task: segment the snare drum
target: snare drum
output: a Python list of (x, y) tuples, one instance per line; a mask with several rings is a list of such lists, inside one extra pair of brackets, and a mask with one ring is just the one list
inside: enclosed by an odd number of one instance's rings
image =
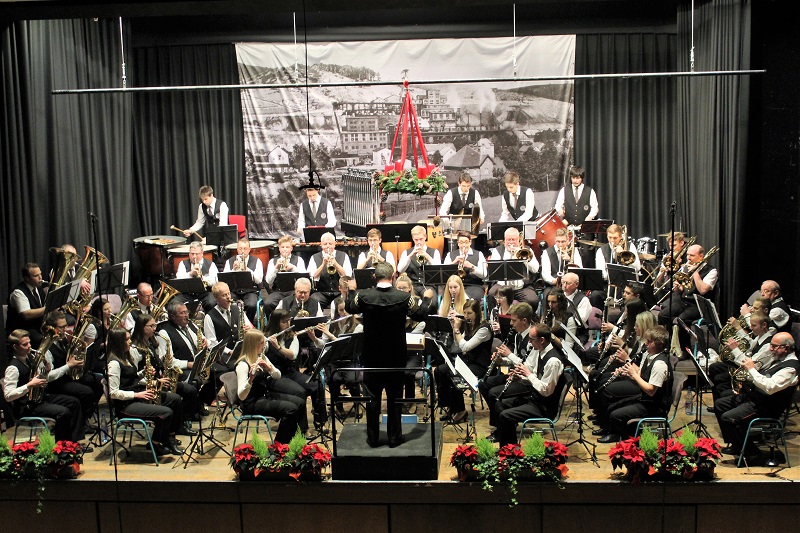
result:
[[(174, 246), (167, 251), (174, 269), (174, 273), (177, 273), (179, 268), (180, 262), (188, 259), (189, 253), (190, 245), (183, 245), (179, 246)], [(213, 252), (218, 247), (211, 245), (203, 245), (203, 257), (213, 262)]]
[(141, 270), (144, 275), (150, 277), (171, 277), (175, 274), (172, 265), (168, 259), (167, 249), (172, 246), (185, 243), (187, 239), (181, 236), (167, 235), (153, 235), (136, 238), (133, 241), (134, 248), (141, 265)]
[(657, 240), (653, 238), (648, 237), (644, 237), (637, 240), (637, 251), (640, 258), (646, 260), (652, 260), (656, 258), (657, 244)]
[[(260, 259), (264, 269), (263, 275), (265, 275), (270, 257), (270, 248), (275, 246), (277, 242), (273, 240), (250, 240), (250, 253), (251, 255)], [(237, 255), (237, 243), (226, 245), (226, 249), (229, 250), (229, 258)]]

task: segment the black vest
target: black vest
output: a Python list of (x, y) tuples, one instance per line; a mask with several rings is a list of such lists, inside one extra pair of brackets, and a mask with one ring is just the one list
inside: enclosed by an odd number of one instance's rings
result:
[[(140, 379), (137, 373), (137, 369), (132, 365), (127, 365), (118, 360), (120, 369), (120, 376), (119, 389), (126, 391), (140, 391), (145, 389), (139, 383)], [(120, 412), (123, 408), (137, 400), (114, 400), (115, 408)]]
[[(696, 286), (693, 282), (692, 287), (689, 291), (684, 291), (682, 295), (684, 299), (685, 298), (691, 299), (693, 301), (694, 294), (699, 294)], [(706, 276), (708, 272), (714, 268), (710, 264), (706, 263), (699, 271), (701, 279)], [(713, 301), (715, 298), (717, 291), (717, 285), (720, 283), (716, 283), (714, 288), (704, 295), (702, 295), (703, 297)]]
[[(559, 378), (556, 386), (552, 394), (546, 397), (534, 390), (531, 399), (535, 404), (543, 408), (546, 417), (553, 419), (557, 413), (560, 396), (563, 388), (566, 384), (566, 380), (563, 371)], [(562, 359), (559, 352), (556, 348), (552, 347), (548, 352), (539, 358), (536, 375), (537, 379), (541, 380), (546, 364), (553, 358)]]
[[(196, 341), (190, 349), (188, 344), (189, 340), (172, 322), (167, 321), (160, 324), (158, 330), (161, 331), (166, 331), (171, 341), (172, 352), (174, 358), (186, 361), (194, 361), (194, 353), (196, 350)], [(196, 336), (197, 330), (194, 324), (190, 321), (188, 327)]]
[(562, 259), (561, 254), (557, 253), (557, 249), (554, 247), (548, 247), (545, 252), (548, 256), (550, 263), (550, 270), (549, 275), (556, 279), (558, 272), (566, 272), (565, 265), (561, 265)]
[[(289, 258), (289, 263), (296, 267), (298, 266), (298, 256), (291, 254)], [(275, 280), (270, 288), (274, 291), (278, 290), (277, 283), (277, 275)], [(271, 260), (274, 266), (280, 258), (280, 254), (279, 256)], [(294, 272), (298, 272), (297, 268), (296, 268)]]
[[(482, 285), (484, 279), (474, 274), (474, 270), (468, 270), (465, 277), (462, 280), (465, 285)], [(473, 249), (471, 249), (471, 252), (466, 256), (465, 260), (471, 263), (476, 266), (478, 265), (480, 258), (480, 253)], [(457, 254), (450, 259), (460, 256), (460, 252), (452, 252)]]
[[(517, 220), (525, 211), (527, 206), (525, 204), (528, 189), (527, 187), (519, 186), (517, 193), (518, 197), (516, 206), (512, 208), (510, 204), (510, 194), (507, 189), (503, 193), (503, 199), (509, 212), (514, 220)], [(538, 217), (538, 211), (534, 205), (531, 220), (532, 220)]]
[[(612, 261), (612, 257), (610, 244), (606, 243), (600, 248), (606, 263), (607, 264), (611, 263), (618, 264), (617, 260)], [(629, 240), (627, 251), (631, 251), (631, 244)]]
[(673, 375), (669, 359), (668, 352), (661, 352), (652, 359), (649, 363), (645, 362), (640, 365), (640, 376), (645, 382), (649, 382), (653, 366), (656, 361), (662, 361), (666, 363), (668, 371), (666, 379), (658, 389), (654, 395), (649, 397), (646, 392), (642, 392), (640, 402), (651, 406), (660, 414), (665, 414), (669, 409), (671, 402)]
[[(280, 371), (283, 376), (294, 372), (297, 368), (297, 361), (289, 359), (278, 352), (278, 351), (268, 340), (266, 355), (270, 362)], [(282, 347), (288, 349), (292, 343), (293, 337), (291, 336), (285, 336), (284, 338)]]
[(216, 336), (217, 340), (221, 341), (226, 338), (228, 338), (227, 348), (233, 348), (237, 340), (239, 340), (238, 335), (240, 315), (238, 306), (232, 304), (229, 309), (231, 316), (231, 325), (222, 315), (220, 310), (217, 306), (209, 312)]
[[(484, 369), (487, 369), (491, 362), (492, 346), (493, 337), (488, 322), (482, 322), (476, 330), (475, 334), (477, 334), (480, 330), (486, 328), (490, 335), (489, 339), (481, 343), (473, 349), (463, 354), (462, 359), (467, 363), (472, 363), (479, 366)], [(470, 336), (467, 340), (473, 336)]]
[[(269, 391), (268, 383), (270, 379), (269, 374), (265, 371), (260, 371), (256, 373), (247, 396), (242, 403), (243, 412), (250, 414), (254, 412), (255, 404), (258, 400), (268, 395)], [(249, 370), (249, 366), (246, 361), (242, 361), (236, 364), (238, 365), (247, 365)]]
[[(379, 255), (384, 259), (384, 261), (387, 259), (388, 251), (381, 248), (379, 251)], [(374, 268), (375, 264), (375, 262), (371, 259), (365, 264), (365, 268)], [(369, 249), (365, 254), (369, 252)]]
[[(779, 418), (786, 409), (791, 405), (792, 399), (796, 386), (792, 386), (769, 395), (748, 382), (744, 387), (745, 392), (748, 398), (755, 404), (759, 417), (775, 418)], [(800, 361), (793, 359), (778, 362), (761, 372), (765, 376), (770, 377), (774, 375), (780, 370), (786, 368), (794, 368), (796, 373), (800, 373)]]
[[(422, 270), (417, 261), (416, 256), (411, 258), (405, 272), (413, 282), (419, 284), (423, 284)], [(425, 251), (430, 257), (434, 257), (435, 250), (432, 248), (426, 246)], [(408, 250), (409, 255), (413, 250)]]
[(790, 332), (792, 323), (792, 314), (788, 305), (782, 297), (779, 297), (771, 303), (771, 308), (778, 308), (784, 311), (789, 317), (789, 319), (784, 326), (780, 327), (775, 326), (778, 332)]
[[(10, 332), (16, 329), (24, 329), (30, 331), (38, 332), (43, 322), (43, 317), (25, 320), (22, 316), (11, 304), (10, 296), (9, 296), (7, 312), (6, 331)], [(38, 295), (41, 303), (37, 303), (34, 299), (33, 293), (23, 281), (15, 289), (19, 289), (26, 297), (29, 303), (30, 309), (36, 309), (43, 306), (45, 302), (46, 296), (41, 287), (35, 289)]]
[(466, 199), (466, 203), (463, 203), (461, 197), (461, 191), (459, 187), (450, 189), (452, 200), (448, 214), (458, 215), (463, 214), (471, 214), (472, 210), (475, 205), (475, 190), (471, 188), (467, 194)]
[[(322, 292), (338, 292), (339, 275), (338, 271), (331, 275), (327, 273), (327, 270), (324, 266), (316, 283), (316, 290)], [(336, 261), (343, 266), (346, 256), (345, 252), (334, 250)], [(318, 266), (324, 263), (322, 251), (312, 257), (314, 264)]]
[[(208, 276), (211, 262), (203, 257), (201, 265), (201, 273), (203, 277)], [(187, 273), (191, 271), (192, 264), (188, 258), (182, 262)]]
[[(291, 317), (295, 317), (301, 308), (301, 307), (297, 302), (294, 294), (293, 294), (281, 300), (281, 308), (288, 311)], [(319, 309), (319, 301), (315, 299), (309, 299), (304, 304), (303, 308), (308, 312), (310, 317), (317, 316)]]
[(317, 202), (318, 204), (316, 217), (312, 212), (310, 202), (307, 198), (302, 204), (302, 207), (304, 215), (306, 227), (311, 226), (325, 226), (329, 222), (327, 213), (328, 205), (328, 200), (322, 196), (318, 196)]
[(565, 218), (569, 224), (577, 224), (583, 222), (589, 214), (590, 208), (590, 197), (592, 189), (584, 184), (583, 190), (579, 198), (574, 198), (574, 187), (571, 186), (565, 187), (564, 204)]
[[(257, 259), (254, 255), (250, 254), (247, 261), (247, 268), (252, 272), (256, 271), (257, 263)], [(233, 266), (236, 260), (237, 256), (235, 255), (228, 259), (227, 263), (230, 271), (233, 271)]]
[(206, 234), (209, 228), (214, 228), (219, 227), (219, 219), (220, 207), (222, 203), (219, 199), (216, 199), (214, 203), (214, 208), (201, 204), (203, 211), (205, 215), (205, 221), (203, 229)]
[[(17, 358), (12, 356), (9, 364), (17, 368), (19, 375), (17, 386), (20, 386), (20, 384), (29, 382), (32, 378), (31, 368), (26, 364)], [(14, 401), (12, 405), (15, 418), (18, 419), (22, 416), (25, 416), (26, 409), (28, 405), (28, 395), (27, 393)]]

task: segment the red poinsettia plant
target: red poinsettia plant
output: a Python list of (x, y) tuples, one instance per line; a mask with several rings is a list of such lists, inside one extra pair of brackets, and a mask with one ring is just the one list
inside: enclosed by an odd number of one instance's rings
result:
[(291, 461), (291, 467), (290, 476), (299, 481), (303, 473), (319, 475), (323, 469), (330, 465), (331, 459), (331, 453), (325, 448), (315, 443), (310, 443), (302, 446)]
[(0, 477), (23, 479), (39, 479), (57, 477), (64, 477), (59, 474), (61, 467), (69, 467), (82, 462), (82, 448), (80, 444), (70, 441), (56, 441), (49, 432), (43, 431), (35, 441), (28, 441), (16, 444), (0, 439)]
[(250, 477), (257, 478), (266, 472), (274, 473), (287, 472), (289, 476), (298, 481), (310, 479), (317, 479), (321, 476), (322, 470), (330, 465), (331, 455), (327, 449), (315, 443), (308, 444), (304, 436), (298, 432), (288, 445), (278, 442), (268, 445), (258, 434), (254, 432), (250, 442), (237, 446), (234, 450), (230, 463), (235, 472), (241, 477)]
[(640, 437), (632, 438), (620, 442), (609, 451), (609, 457), (614, 469), (626, 469), (620, 476), (636, 483), (652, 479), (669, 480), (711, 480), (714, 476), (714, 470), (721, 457), (721, 447), (714, 438), (699, 438), (686, 427), (674, 437), (659, 439), (649, 429), (645, 429)]
[(450, 465), (458, 469), (463, 469), (472, 468), (477, 462), (479, 458), (477, 448), (473, 445), (458, 445), (450, 459)]

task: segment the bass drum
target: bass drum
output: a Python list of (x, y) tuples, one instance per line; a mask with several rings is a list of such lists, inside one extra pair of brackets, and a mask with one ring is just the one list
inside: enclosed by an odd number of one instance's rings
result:
[[(554, 208), (549, 211), (535, 220), (536, 230), (535, 238), (526, 240), (537, 258), (539, 259), (545, 248), (554, 245), (557, 229), (562, 228), (567, 229), (567, 223), (558, 214)], [(540, 246), (542, 242), (547, 243), (546, 247)]]
[(168, 260), (168, 255), (167, 251), (170, 247), (185, 243), (187, 239), (181, 236), (163, 235), (152, 235), (135, 238), (133, 244), (136, 254), (139, 259), (141, 266), (141, 273), (148, 278), (168, 277), (172, 277), (174, 274), (172, 263)]
[(423, 225), (427, 227), (427, 246), (438, 250), (442, 259), (444, 259), (444, 255), (445, 241), (443, 225), (440, 222), (438, 226), (434, 224), (433, 219), (424, 219), (418, 221), (420, 225)]
[[(270, 248), (274, 247), (277, 243), (275, 240), (250, 240), (250, 253), (251, 255), (260, 259), (262, 263), (264, 271), (261, 275), (265, 275), (270, 257)], [(226, 245), (226, 249), (229, 250), (229, 258), (234, 257), (237, 251), (237, 243)]]

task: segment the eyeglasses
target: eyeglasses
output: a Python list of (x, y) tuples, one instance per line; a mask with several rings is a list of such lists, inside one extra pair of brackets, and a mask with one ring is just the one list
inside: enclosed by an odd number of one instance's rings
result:
[(145, 327), (152, 328), (156, 328), (157, 326), (158, 325), (154, 323), (152, 324), (146, 324)]
[(770, 347), (773, 348), (778, 349), (776, 348), (786, 347), (787, 345), (780, 344), (770, 343)]

